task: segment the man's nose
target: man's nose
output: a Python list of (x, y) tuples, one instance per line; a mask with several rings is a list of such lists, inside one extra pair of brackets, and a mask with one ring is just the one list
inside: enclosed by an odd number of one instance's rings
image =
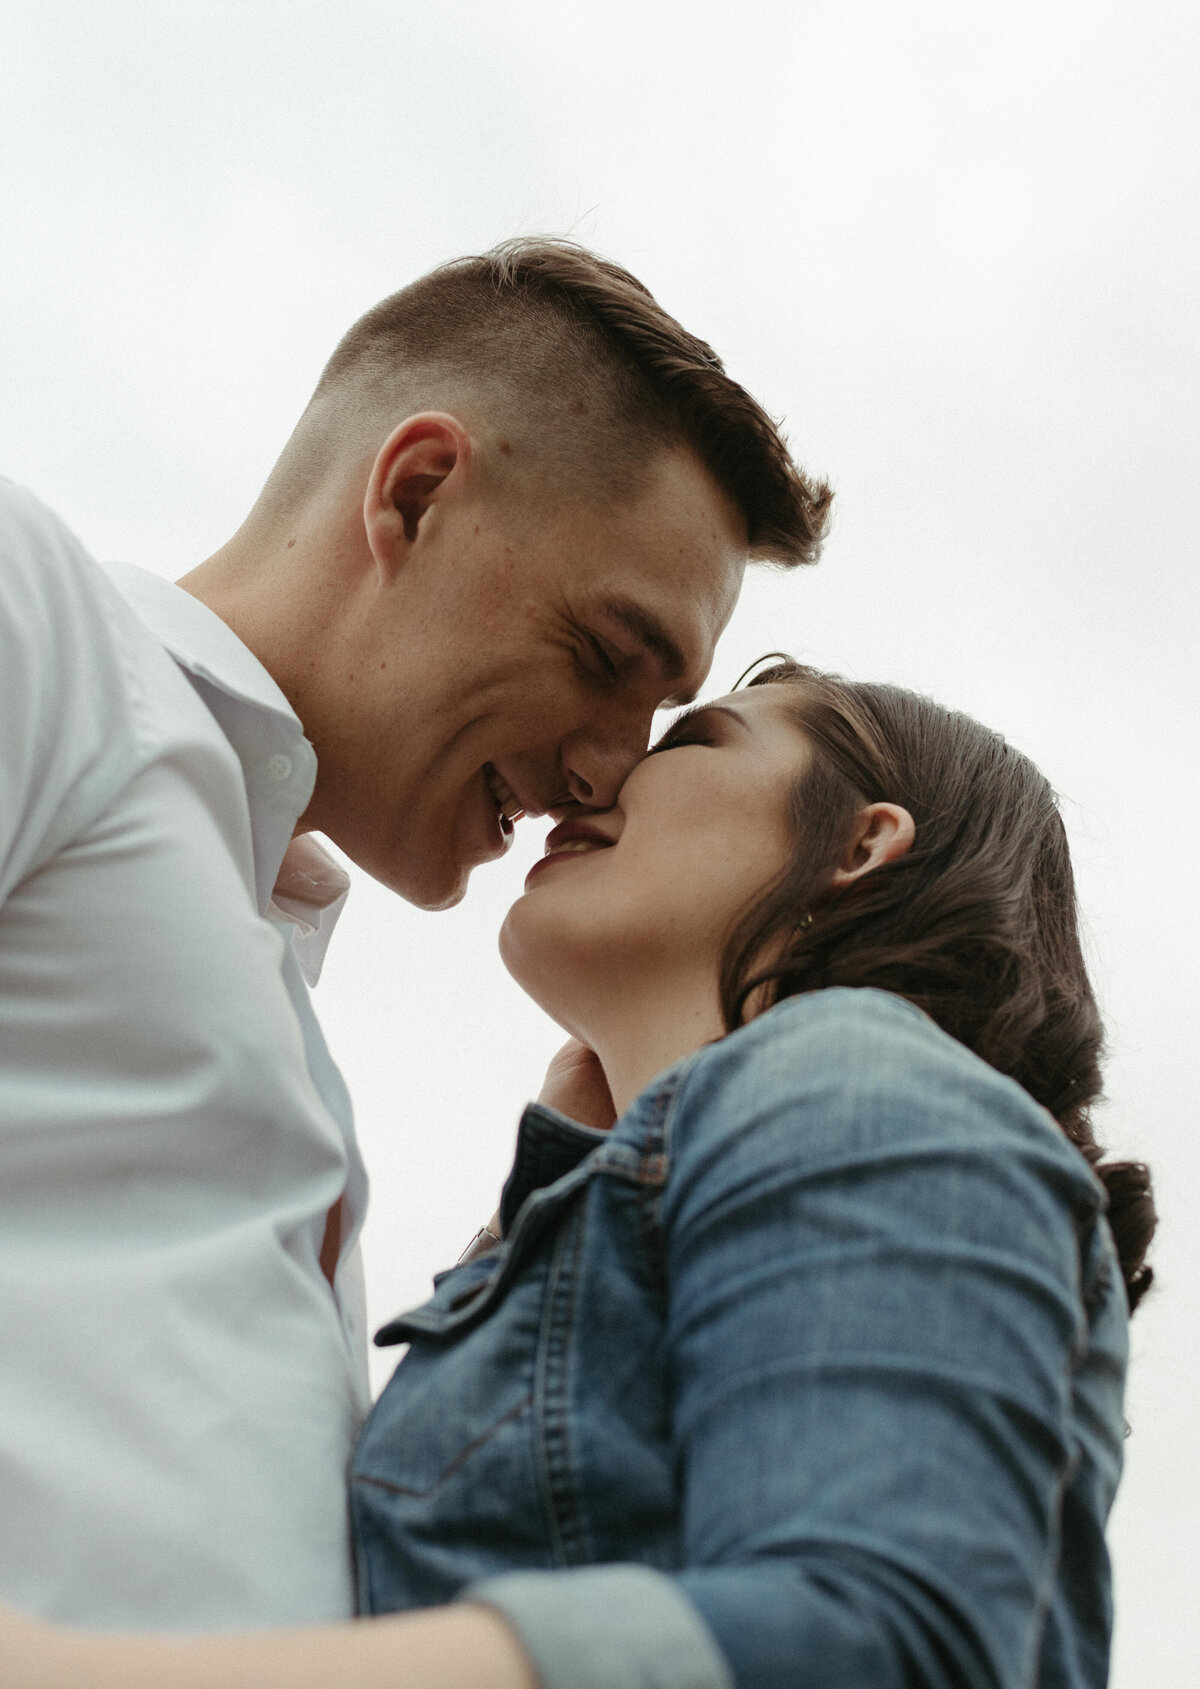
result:
[(619, 728), (609, 733), (581, 736), (563, 748), (562, 766), (567, 789), (572, 799), (590, 808), (605, 809), (612, 807), (629, 773), (644, 757), (649, 739), (652, 716), (639, 713), (638, 718), (621, 724)]

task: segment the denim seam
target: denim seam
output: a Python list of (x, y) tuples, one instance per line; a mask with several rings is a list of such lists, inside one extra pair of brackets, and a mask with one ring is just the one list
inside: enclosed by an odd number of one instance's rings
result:
[(367, 1522), (360, 1517), (354, 1501), (353, 1486), (350, 1485), (349, 1506), (356, 1604), (356, 1613), (361, 1616), (374, 1612), (374, 1588), (371, 1574), (372, 1556), (368, 1554), (365, 1541)]
[(353, 1482), (369, 1485), (393, 1494), (423, 1499), (429, 1497), (460, 1469), (465, 1462), (505, 1426), (521, 1416), (532, 1404), (532, 1390), (496, 1421), (457, 1452), (445, 1468), (427, 1487), (419, 1489), (412, 1486), (400, 1485), (367, 1473), (356, 1472), (352, 1474)]
[(676, 1070), (657, 1092), (646, 1126), (642, 1152), (639, 1158), (639, 1198), (638, 1209), (641, 1243), (650, 1281), (661, 1294), (667, 1290), (666, 1247), (661, 1225), (661, 1198), (669, 1175), (668, 1126), (683, 1070)]
[(547, 1278), (545, 1307), (539, 1335), (535, 1395), (539, 1400), (542, 1434), (538, 1441), (549, 1527), (557, 1561), (567, 1565), (586, 1563), (589, 1557), (586, 1531), (576, 1492), (572, 1467), (568, 1379), (573, 1348), (574, 1317), (585, 1228), (585, 1204), (566, 1223), (557, 1242)]
[(1041, 1574), (1037, 1580), (1034, 1600), (1035, 1620), (1032, 1628), (1032, 1655), (1035, 1663), (1040, 1660), (1044, 1643), (1045, 1629), (1053, 1602), (1061, 1565), (1063, 1534), (1063, 1508), (1078, 1465), (1081, 1452), (1076, 1445), (1074, 1450), (1068, 1447), (1066, 1461), (1058, 1479), (1052, 1505), (1053, 1523), (1047, 1534), (1046, 1549)]
[(1111, 1234), (1106, 1212), (1093, 1217), (1085, 1239), (1080, 1238), (1079, 1275), (1079, 1289), (1086, 1320), (1087, 1331), (1080, 1334), (1079, 1354), (1073, 1358), (1073, 1370), (1077, 1370), (1086, 1352), (1087, 1343), (1106, 1293), (1111, 1286), (1113, 1274), (1113, 1255), (1102, 1248), (1099, 1261), (1089, 1272), (1088, 1259), (1095, 1245), (1099, 1229), (1102, 1224)]

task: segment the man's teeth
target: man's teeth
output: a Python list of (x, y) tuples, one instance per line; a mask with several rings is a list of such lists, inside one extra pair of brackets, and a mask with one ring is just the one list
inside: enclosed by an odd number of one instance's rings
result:
[(486, 771), (489, 787), (502, 813), (507, 820), (514, 821), (523, 816), (524, 812), (521, 802), (508, 785), (490, 764)]
[(604, 848), (598, 841), (579, 839), (566, 841), (549, 848), (545, 852), (546, 857), (567, 853), (579, 853)]

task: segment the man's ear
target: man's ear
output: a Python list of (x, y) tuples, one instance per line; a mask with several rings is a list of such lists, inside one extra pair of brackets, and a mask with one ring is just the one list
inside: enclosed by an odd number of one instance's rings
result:
[(364, 497), (363, 516), (368, 541), (377, 566), (389, 575), (402, 565), (409, 548), (415, 543), (425, 515), (465, 473), (471, 457), (470, 437), (458, 419), (446, 413), (420, 413), (403, 420), (385, 440), (374, 461)]
[(831, 877), (830, 889), (840, 889), (888, 862), (902, 857), (909, 851), (916, 837), (915, 825), (909, 810), (893, 803), (880, 802), (865, 806), (855, 818), (854, 828), (841, 862)]

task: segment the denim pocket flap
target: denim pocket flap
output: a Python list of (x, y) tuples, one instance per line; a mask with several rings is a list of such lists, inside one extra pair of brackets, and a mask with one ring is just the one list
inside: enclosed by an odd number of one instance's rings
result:
[(576, 1197), (584, 1191), (598, 1165), (596, 1152), (558, 1180), (530, 1193), (517, 1213), (510, 1233), (496, 1250), (438, 1275), (434, 1295), (425, 1303), (392, 1319), (375, 1333), (374, 1344), (381, 1347), (407, 1342), (417, 1337), (454, 1337), (495, 1309), (542, 1240), (557, 1227)]

